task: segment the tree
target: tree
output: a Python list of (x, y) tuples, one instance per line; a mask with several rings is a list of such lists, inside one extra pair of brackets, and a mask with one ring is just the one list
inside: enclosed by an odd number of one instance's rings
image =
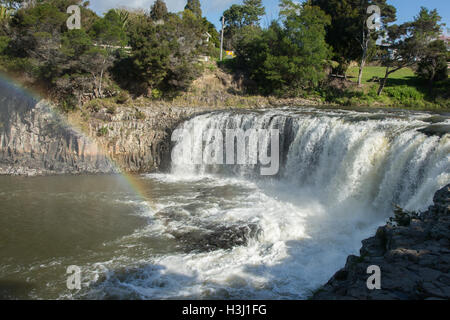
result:
[(255, 25), (259, 22), (261, 17), (265, 15), (265, 9), (263, 5), (262, 4), (262, 0), (244, 0), (243, 7), (243, 9), (245, 25)]
[[(384, 34), (384, 30), (388, 24), (396, 20), (396, 8), (387, 4), (385, 0), (378, 0), (374, 1), (370, 0), (362, 0), (360, 3), (360, 9), (359, 22), (360, 28), (355, 28), (355, 35), (361, 48), (359, 63), (359, 71), (357, 84), (361, 87), (363, 71), (367, 60), (371, 55), (371, 53), (374, 54), (377, 40), (380, 36)], [(371, 5), (376, 5), (380, 10), (380, 15), (381, 21), (379, 21), (379, 29), (375, 30), (368, 27), (367, 23), (369, 18), (367, 10)]]
[(388, 38), (385, 53), (382, 58), (382, 63), (386, 68), (384, 78), (380, 81), (380, 85), (378, 91), (378, 95), (381, 95), (388, 79), (389, 75), (405, 67), (413, 66), (426, 56), (428, 46), (432, 41), (438, 37), (441, 31), (441, 24), (439, 24), (441, 19), (436, 10), (430, 11), (422, 6), (418, 16), (415, 17), (413, 22), (408, 22), (401, 25), (393, 25), (388, 27)]
[(163, 0), (156, 0), (152, 7), (151, 6), (150, 17), (153, 19), (151, 20), (157, 21), (164, 20), (166, 17), (168, 13), (168, 10), (166, 4)]
[(333, 59), (338, 62), (338, 67), (334, 70), (338, 74), (345, 75), (350, 62), (359, 58), (360, 54), (360, 46), (357, 37), (355, 37), (355, 30), (359, 30), (361, 23), (360, 25), (361, 5), (355, 5), (355, 1), (360, 2), (357, 0), (311, 0), (310, 4), (318, 7), (328, 15), (331, 17), (331, 23), (327, 27), (326, 41), (333, 49), (334, 56)]
[(140, 25), (136, 28), (135, 33), (131, 35), (132, 59), (136, 74), (143, 85), (143, 88), (146, 92), (147, 96), (151, 96), (154, 88), (158, 87), (166, 76), (169, 63), (170, 50), (168, 41), (160, 36), (157, 32), (157, 27), (152, 23), (143, 20)]
[[(325, 27), (331, 20), (318, 8), (306, 4), (302, 5), (289, 0), (283, 0), (280, 14), (283, 19), (283, 26), (274, 21), (267, 30), (254, 31), (244, 34), (238, 45), (238, 63), (248, 74), (251, 80), (255, 81), (259, 91), (266, 94), (295, 95), (308, 88), (316, 86), (325, 75), (324, 68), (330, 53), (329, 47), (325, 41)], [(252, 26), (242, 29), (247, 32)]]
[(447, 49), (444, 41), (440, 40), (435, 40), (430, 43), (427, 47), (423, 57), (419, 63), (416, 73), (419, 77), (427, 81), (429, 89), (430, 94), (431, 94), (434, 82), (437, 81), (443, 80), (448, 78), (447, 53)]
[(111, 67), (114, 61), (117, 50), (127, 45), (128, 41), (126, 31), (126, 20), (124, 20), (125, 15), (121, 15), (119, 11), (112, 9), (101, 19), (97, 20), (92, 27), (91, 33), (92, 38), (96, 40), (96, 47), (88, 51), (84, 57), (90, 67), (89, 68), (94, 80), (96, 90), (95, 95), (99, 97), (103, 97), (103, 80), (106, 70)]
[[(265, 9), (262, 5), (261, 0), (245, 0), (243, 5), (233, 5), (223, 13), (223, 15), (225, 22), (224, 39), (225, 37), (225, 47), (236, 50), (236, 44), (240, 39), (243, 33), (242, 29), (249, 26), (259, 27), (258, 24), (260, 20), (261, 16), (265, 15)], [(253, 28), (252, 30), (257, 30)]]
[(201, 7), (200, 0), (188, 0), (186, 6), (185, 5), (185, 10), (190, 10), (196, 16), (199, 18), (203, 17), (202, 16), (202, 12)]
[(361, 84), (363, 70), (370, 52), (374, 48), (377, 37), (381, 34), (377, 31), (368, 29), (367, 24), (368, 17), (367, 10), (370, 5), (376, 5), (380, 8), (381, 20), (381, 30), (389, 23), (394, 21), (396, 11), (394, 7), (386, 3), (386, 0), (310, 0), (310, 4), (319, 6), (323, 11), (331, 17), (332, 22), (327, 28), (327, 43), (333, 48), (334, 58), (339, 64), (335, 72), (345, 76), (348, 66), (351, 61), (358, 60), (360, 67), (358, 79), (358, 84)]

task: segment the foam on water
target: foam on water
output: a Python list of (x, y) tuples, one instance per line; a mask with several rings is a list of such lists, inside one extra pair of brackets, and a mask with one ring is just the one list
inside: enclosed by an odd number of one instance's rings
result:
[[(450, 182), (450, 139), (448, 134), (441, 137), (426, 135), (416, 131), (429, 125), (424, 121), (429, 115), (420, 113), (388, 115), (335, 110), (331, 112), (312, 109), (301, 112), (285, 109), (254, 113), (239, 113), (225, 112), (199, 116), (181, 125), (199, 142), (202, 130), (215, 129), (223, 131), (234, 128), (279, 129), (282, 139), (280, 155), (283, 160), (280, 173), (274, 178), (260, 177), (256, 166), (190, 165), (181, 149), (188, 143), (189, 135), (185, 136), (174, 147), (172, 173), (147, 175), (143, 178), (172, 186), (179, 191), (159, 198), (155, 210), (148, 210), (143, 213), (149, 217), (149, 225), (122, 240), (125, 244), (131, 237), (144, 252), (139, 259), (129, 257), (125, 249), (120, 257), (95, 265), (102, 267), (104, 278), (94, 283), (82, 294), (92, 298), (207, 298), (256, 299), (305, 298), (343, 265), (348, 254), (358, 254), (361, 240), (371, 235), (392, 213), (392, 205), (397, 204), (408, 210), (424, 210), (431, 204), (434, 192)], [(226, 249), (196, 250), (192, 243), (188, 250), (174, 240), (180, 235), (200, 234), (193, 242), (202, 241), (217, 228), (230, 228), (237, 226), (257, 226), (258, 232), (250, 233), (245, 244)], [(173, 251), (157, 253), (137, 243), (148, 237), (174, 243)], [(204, 148), (203, 143), (193, 143), (191, 148)]]

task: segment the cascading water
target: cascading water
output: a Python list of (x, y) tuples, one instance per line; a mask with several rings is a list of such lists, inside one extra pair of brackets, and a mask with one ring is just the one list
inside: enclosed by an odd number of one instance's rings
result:
[[(160, 298), (243, 298), (292, 299), (305, 298), (316, 288), (327, 281), (344, 264), (348, 254), (357, 254), (363, 239), (373, 235), (377, 227), (383, 224), (392, 213), (392, 205), (397, 204), (408, 210), (425, 210), (432, 202), (433, 194), (441, 187), (450, 182), (450, 134), (426, 135), (419, 130), (430, 125), (430, 115), (425, 113), (378, 112), (308, 109), (295, 110), (286, 109), (252, 112), (219, 112), (198, 116), (181, 125), (179, 129), (183, 130), (173, 148), (171, 173), (146, 175), (146, 179), (158, 182), (156, 210), (146, 214), (150, 219), (149, 225), (126, 239), (126, 245), (137, 246), (144, 239), (150, 238), (171, 248), (165, 250), (142, 247), (146, 257), (134, 262), (136, 267), (132, 272), (109, 274), (108, 279), (89, 291), (88, 297), (110, 296), (112, 287), (119, 297)], [(226, 135), (227, 129), (256, 130), (278, 130), (280, 134), (279, 148), (280, 170), (275, 176), (260, 176), (260, 165), (196, 163), (192, 161), (193, 155), (204, 154), (212, 137), (204, 137), (205, 132), (220, 132)], [(448, 127), (448, 117), (434, 117), (433, 121)], [(101, 264), (106, 269), (117, 268), (112, 261)], [(267, 141), (261, 144), (263, 149), (272, 148)], [(163, 186), (170, 185), (170, 193), (163, 192)], [(262, 150), (269, 154), (274, 150)]]
[[(408, 210), (424, 210), (430, 205), (435, 191), (450, 181), (450, 145), (449, 136), (427, 136), (417, 130), (429, 125), (424, 114), (408, 117), (392, 116), (380, 114), (363, 114), (355, 112), (322, 112), (310, 110), (302, 113), (273, 111), (260, 114), (254, 113), (242, 114), (226, 113), (208, 114), (197, 117), (183, 125), (185, 134), (175, 146), (173, 154), (173, 174), (177, 175), (213, 173), (230, 173), (229, 165), (187, 165), (191, 159), (183, 159), (182, 148), (189, 144), (188, 140), (192, 139), (197, 142), (192, 148), (205, 148), (201, 134), (215, 128), (225, 134), (226, 129), (279, 129), (281, 144), (280, 157), (285, 160), (277, 179), (278, 183), (289, 184), (300, 192), (305, 189), (319, 195), (322, 201), (330, 205), (336, 205), (349, 201), (353, 201), (385, 210), (394, 203)], [(235, 175), (258, 177), (258, 172), (254, 170), (255, 166), (235, 165), (230, 172)]]

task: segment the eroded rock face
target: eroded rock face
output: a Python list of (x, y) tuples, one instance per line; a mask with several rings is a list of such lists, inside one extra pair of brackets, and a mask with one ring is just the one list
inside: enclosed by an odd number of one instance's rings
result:
[[(201, 108), (184, 107), (170, 108), (168, 107), (125, 107), (119, 108), (112, 114), (108, 113), (107, 109), (100, 110), (99, 112), (91, 114), (91, 118), (88, 122), (89, 128), (89, 136), (93, 137), (101, 148), (114, 160), (115, 164), (124, 171), (131, 172), (149, 172), (168, 169), (170, 165), (171, 141), (171, 136), (173, 131), (180, 123), (196, 114), (207, 111)], [(98, 133), (103, 131), (104, 134), (100, 136)]]
[(78, 129), (69, 123), (67, 119), (59, 114), (45, 101), (39, 101), (27, 95), (21, 90), (7, 83), (0, 81), (0, 174), (25, 175), (66, 174), (128, 172), (148, 172), (168, 168), (170, 164), (171, 134), (178, 124), (195, 114), (206, 111), (206, 108), (145, 108), (118, 108), (112, 114), (105, 108), (89, 115), (89, 120), (82, 124), (84, 130)]
[(34, 175), (60, 173), (81, 173), (85, 172), (98, 173), (114, 172), (113, 164), (92, 139), (71, 128), (63, 118), (59, 115), (44, 101), (38, 101), (31, 97), (26, 95), (20, 90), (8, 84), (1, 82), (0, 87), (0, 174), (29, 175)]
[[(360, 257), (352, 256), (348, 257), (345, 267), (337, 272), (328, 282), (314, 294), (312, 298), (321, 300), (344, 299), (450, 299), (450, 184), (436, 193), (434, 197), (434, 205), (416, 219), (412, 219), (410, 226), (392, 226), (388, 225), (379, 228), (375, 236), (363, 241), (363, 245), (360, 251)], [(368, 290), (366, 283), (368, 278), (367, 269), (371, 265), (378, 265), (381, 270), (381, 290)]]

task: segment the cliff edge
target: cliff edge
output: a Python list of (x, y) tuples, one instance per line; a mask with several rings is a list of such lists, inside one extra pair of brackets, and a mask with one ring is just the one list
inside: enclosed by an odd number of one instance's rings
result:
[[(389, 224), (378, 229), (375, 236), (363, 241), (359, 257), (352, 255), (348, 257), (344, 268), (338, 271), (325, 285), (315, 292), (311, 299), (316, 300), (352, 300), (393, 299), (398, 300), (450, 299), (450, 184), (436, 193), (434, 197), (434, 204), (425, 212), (411, 219), (406, 226), (396, 226)], [(368, 290), (366, 283), (371, 274), (367, 274), (367, 268), (372, 265), (379, 266), (381, 271), (381, 289)]]

